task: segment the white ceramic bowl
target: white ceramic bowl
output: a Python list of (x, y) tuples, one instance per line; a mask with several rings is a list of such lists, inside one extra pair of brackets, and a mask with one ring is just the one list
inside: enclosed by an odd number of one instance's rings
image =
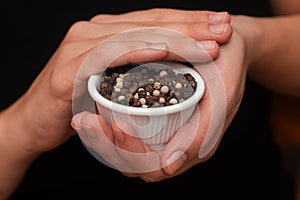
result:
[[(196, 71), (186, 65), (174, 62), (156, 62), (149, 65), (152, 69), (159, 70), (168, 68), (172, 68), (175, 73), (190, 73), (195, 78), (197, 85), (195, 93), (189, 98), (177, 104), (169, 106), (150, 108), (142, 108), (123, 105), (111, 101), (105, 98), (98, 92), (97, 87), (102, 80), (105, 74), (105, 72), (95, 75), (91, 75), (88, 81), (88, 91), (91, 97), (96, 103), (97, 108), (100, 115), (104, 116), (110, 126), (114, 121), (118, 121), (120, 120), (128, 123), (136, 131), (136, 135), (145, 143), (154, 149), (162, 148), (172, 136), (183, 124), (187, 122), (192, 115), (197, 105), (197, 104), (204, 94), (205, 86), (203, 79)], [(143, 66), (147, 65), (146, 62)]]

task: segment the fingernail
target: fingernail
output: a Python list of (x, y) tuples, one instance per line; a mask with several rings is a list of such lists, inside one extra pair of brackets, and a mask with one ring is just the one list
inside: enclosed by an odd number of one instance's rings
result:
[(225, 19), (228, 14), (227, 12), (216, 12), (218, 13), (213, 13), (209, 15), (209, 19), (212, 21), (216, 22), (220, 22), (224, 20), (225, 20)]
[(71, 122), (71, 126), (76, 130), (82, 129), (81, 128), (81, 116), (77, 115), (76, 115), (72, 118)]
[(211, 32), (217, 34), (221, 34), (225, 32), (226, 32), (226, 31), (228, 28), (229, 24), (227, 23), (225, 24), (216, 24), (210, 25), (209, 29), (210, 29)]
[(77, 128), (76, 129), (76, 125), (73, 118), (71, 121), (71, 127), (76, 130)]
[(119, 129), (114, 127), (113, 130), (115, 141), (119, 144), (120, 144), (124, 143), (125, 139), (125, 137), (123, 131), (122, 131)]
[(148, 43), (148, 47), (155, 50), (166, 50), (167, 49), (167, 45), (164, 43)]
[(182, 151), (177, 151), (172, 154), (171, 155), (167, 160), (168, 170), (170, 174), (174, 174), (179, 168), (183, 166), (184, 162), (188, 159), (187, 158), (186, 154)]
[(216, 44), (216, 41), (198, 41), (196, 42), (198, 46), (202, 49), (206, 49), (206, 50), (215, 48)]
[(97, 136), (96, 137), (96, 133), (94, 129), (94, 128), (88, 125), (83, 125), (82, 128), (84, 132), (84, 134), (85, 134), (89, 135), (87, 136), (91, 138), (96, 138)]

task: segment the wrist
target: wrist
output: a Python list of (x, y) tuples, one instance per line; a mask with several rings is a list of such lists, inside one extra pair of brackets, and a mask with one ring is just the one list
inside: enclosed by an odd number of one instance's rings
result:
[(253, 68), (255, 68), (256, 64), (261, 57), (263, 53), (262, 52), (265, 45), (261, 42), (263, 36), (262, 32), (261, 25), (258, 18), (240, 15), (241, 16), (233, 16), (232, 19), (232, 25), (235, 32), (237, 34), (240, 36), (244, 44), (245, 48), (245, 53), (244, 51), (245, 58), (245, 62), (244, 64), (247, 69), (248, 73), (252, 71)]
[(12, 116), (13, 111), (16, 103), (0, 113), (0, 156), (1, 160), (0, 165), (0, 179), (2, 182), (0, 180), (0, 199), (6, 199), (10, 197), (21, 181), (32, 162), (36, 159), (39, 154), (32, 153), (25, 150), (27, 148), (23, 148), (27, 145), (22, 141), (24, 141), (23, 136), (19, 133), (24, 133), (22, 128), (19, 129), (15, 127), (19, 124)]
[(17, 101), (5, 110), (0, 113), (0, 145), (1, 151), (6, 152), (13, 159), (25, 161), (29, 163), (37, 157), (40, 153), (31, 150), (32, 147), (30, 143), (30, 134), (28, 133), (30, 128), (30, 123), (27, 123), (28, 117), (26, 118), (21, 110), (22, 108), (20, 101)]

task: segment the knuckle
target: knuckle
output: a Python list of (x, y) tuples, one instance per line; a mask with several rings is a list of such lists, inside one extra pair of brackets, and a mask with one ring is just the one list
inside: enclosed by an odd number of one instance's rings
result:
[(62, 72), (62, 67), (57, 67), (53, 70), (51, 78), (52, 76), (52, 78), (50, 82), (53, 90), (57, 95), (64, 96), (67, 98), (69, 98), (71, 95), (72, 94), (68, 91), (72, 91), (73, 85), (64, 75), (66, 73)]
[(194, 33), (200, 30), (197, 29), (199, 29), (199, 25), (196, 23), (189, 23), (187, 24), (186, 25), (186, 30), (190, 33)]
[(204, 10), (194, 10), (196, 11), (192, 11), (191, 14), (191, 18), (196, 20), (196, 22), (199, 18), (200, 17), (204, 17), (202, 16), (208, 17), (209, 13), (212, 13), (210, 11)]
[(60, 46), (58, 50), (58, 53), (57, 53), (60, 58), (64, 58), (64, 60), (69, 59), (70, 57), (71, 52), (73, 52), (72, 50), (74, 47), (74, 42), (66, 40), (66, 41), (63, 42)]
[(163, 21), (164, 17), (165, 19), (165, 14), (168, 9), (159, 8), (155, 8), (150, 10), (151, 14), (152, 17), (153, 15), (153, 19), (159, 21)]
[(203, 17), (207, 17), (208, 13), (207, 11), (203, 10), (195, 10), (193, 11), (185, 11), (185, 15), (184, 20), (185, 21), (187, 22), (192, 21), (196, 22), (202, 19), (203, 21)]
[(67, 33), (67, 36), (65, 37), (70, 38), (75, 37), (80, 34), (84, 33), (84, 32), (86, 29), (90, 24), (90, 22), (86, 21), (77, 21), (79, 22), (75, 22), (69, 29)]
[(108, 14), (98, 14), (100, 15), (96, 15), (92, 17), (89, 21), (93, 23), (100, 23), (107, 19), (108, 18), (112, 17), (112, 15)]
[(197, 37), (195, 36), (199, 35), (200, 29), (200, 25), (197, 23), (189, 23), (185, 25), (185, 30), (187, 35), (189, 35), (191, 37)]

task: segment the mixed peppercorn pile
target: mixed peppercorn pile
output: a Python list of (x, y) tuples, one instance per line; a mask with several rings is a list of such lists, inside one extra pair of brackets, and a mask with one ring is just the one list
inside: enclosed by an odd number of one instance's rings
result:
[(129, 106), (146, 108), (167, 106), (177, 104), (191, 97), (194, 93), (198, 84), (190, 73), (176, 73), (170, 68), (161, 69), (157, 71), (151, 68), (145, 66), (131, 65), (116, 67), (107, 69), (106, 74), (98, 85), (98, 90), (101, 95), (107, 99), (120, 104)]

